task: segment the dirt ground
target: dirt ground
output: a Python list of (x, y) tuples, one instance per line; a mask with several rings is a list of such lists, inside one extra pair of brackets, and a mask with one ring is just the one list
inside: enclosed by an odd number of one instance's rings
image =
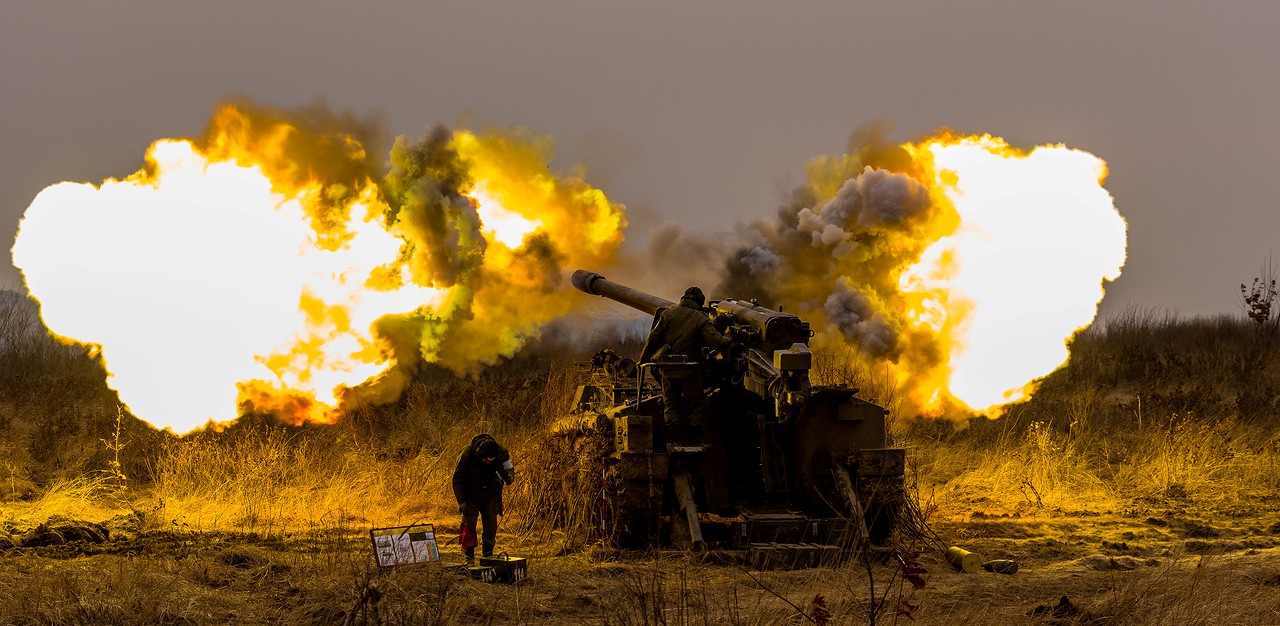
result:
[[(71, 542), (7, 547), (0, 559), (0, 624), (262, 623), (395, 624), (870, 624), (869, 575), (875, 582), (879, 624), (1280, 624), (1280, 513), (1274, 503), (1256, 502), (1221, 509), (1199, 508), (1171, 499), (1113, 511), (1066, 511), (986, 512), (978, 501), (931, 524), (940, 538), (990, 559), (1012, 559), (1020, 565), (1015, 574), (957, 572), (934, 550), (926, 549), (913, 561), (924, 568), (922, 589), (904, 583), (902, 564), (886, 558), (867, 567), (856, 561), (835, 567), (785, 571), (753, 571), (736, 564), (680, 553), (617, 553), (599, 548), (554, 555), (551, 542), (501, 533), (500, 548), (529, 558), (529, 579), (517, 585), (485, 584), (428, 564), (381, 571), (375, 566), (367, 532), (354, 527), (318, 529), (278, 535), (197, 532), (173, 523), (168, 529), (147, 529), (142, 515), (128, 512), (104, 521), (109, 539), (69, 535)], [(36, 543), (30, 529), (8, 528), (10, 536)], [(446, 536), (442, 550), (445, 560), (457, 561), (456, 548)]]

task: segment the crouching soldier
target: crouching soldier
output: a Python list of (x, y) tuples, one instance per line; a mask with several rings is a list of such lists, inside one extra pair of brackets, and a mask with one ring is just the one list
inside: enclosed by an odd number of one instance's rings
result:
[(514, 479), (514, 465), (507, 450), (488, 434), (479, 434), (474, 437), (469, 445), (460, 454), (452, 479), (452, 485), (462, 519), (462, 533), (461, 542), (468, 566), (473, 564), (475, 556), (477, 517), (482, 522), (482, 534), (480, 541), (483, 557), (492, 556), (496, 541), (497, 519), (503, 513), (502, 496), (503, 487), (512, 483)]

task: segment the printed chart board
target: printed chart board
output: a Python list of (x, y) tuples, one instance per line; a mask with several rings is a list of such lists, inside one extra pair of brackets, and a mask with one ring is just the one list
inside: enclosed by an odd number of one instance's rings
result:
[(415, 525), (371, 529), (370, 533), (378, 566), (386, 568), (406, 564), (431, 562), (440, 560), (433, 524), (413, 524)]

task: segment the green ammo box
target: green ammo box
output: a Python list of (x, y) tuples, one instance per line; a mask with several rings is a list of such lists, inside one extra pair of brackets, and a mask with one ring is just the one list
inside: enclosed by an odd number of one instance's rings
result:
[(478, 581), (489, 583), (495, 582), (498, 578), (495, 568), (481, 565), (483, 566), (478, 566), (468, 567), (467, 570), (471, 578)]
[(504, 553), (494, 557), (480, 557), (477, 562), (482, 566), (494, 568), (497, 582), (515, 583), (527, 578), (527, 559), (509, 556)]

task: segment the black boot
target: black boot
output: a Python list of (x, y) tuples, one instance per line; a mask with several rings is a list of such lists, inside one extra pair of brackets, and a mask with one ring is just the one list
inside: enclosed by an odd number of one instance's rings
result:
[(468, 548), (464, 548), (463, 552), (465, 559), (465, 564), (470, 567), (475, 564), (475, 547), (470, 547)]

